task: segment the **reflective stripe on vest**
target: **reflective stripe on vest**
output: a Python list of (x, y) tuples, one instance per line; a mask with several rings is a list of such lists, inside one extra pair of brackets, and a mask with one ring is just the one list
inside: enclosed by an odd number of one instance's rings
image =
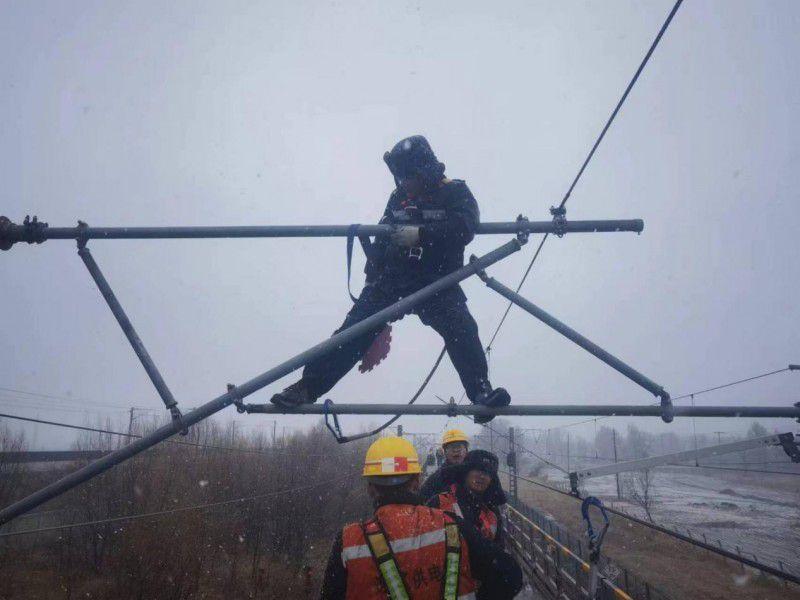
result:
[[(366, 524), (355, 523), (345, 526), (342, 533), (342, 562), (347, 574), (346, 600), (385, 600), (393, 596), (389, 589), (393, 585), (385, 580), (385, 576), (394, 572), (391, 566), (381, 567), (370, 549), (370, 543), (375, 544), (375, 554), (385, 563), (386, 548), (391, 551), (398, 579), (411, 600), (473, 600), (476, 582), (472, 578), (469, 560), (469, 549), (453, 521), (441, 510), (415, 505), (386, 505), (376, 511), (377, 527), (365, 530)], [(379, 531), (385, 540), (384, 548), (379, 550), (380, 538), (368, 538)], [(456, 527), (451, 534), (451, 543), (447, 544), (448, 524)], [(447, 546), (455, 547), (454, 538), (458, 544), (458, 557)], [(394, 586), (397, 596), (402, 598), (399, 586)], [(452, 589), (454, 572), (457, 589)], [(446, 586), (449, 572), (451, 588)]]
[(458, 528), (455, 523), (449, 523), (445, 525), (446, 539), (446, 551), (445, 576), (443, 596), (444, 600), (457, 600), (460, 566), (460, 538)]
[[(409, 600), (409, 596), (403, 581), (403, 577), (397, 565), (394, 555), (379, 521), (375, 518), (362, 526), (365, 539), (392, 600)], [(458, 594), (460, 567), (461, 541), (457, 525), (453, 523), (447, 523), (444, 530), (446, 551), (443, 593), (443, 600), (459, 600)]]
[(402, 576), (393, 555), (392, 550), (378, 521), (374, 519), (362, 526), (364, 536), (389, 594), (392, 600), (409, 600), (409, 596), (404, 584)]

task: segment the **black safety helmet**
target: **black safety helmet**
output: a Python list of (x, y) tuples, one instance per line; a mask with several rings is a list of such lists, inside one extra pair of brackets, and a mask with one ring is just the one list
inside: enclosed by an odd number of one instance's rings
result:
[(420, 175), (426, 187), (432, 187), (438, 184), (444, 176), (445, 165), (438, 161), (429, 143), (425, 137), (420, 135), (415, 135), (402, 140), (395, 145), (392, 150), (384, 154), (384, 160), (395, 178), (396, 183), (399, 187), (402, 180), (416, 175)]

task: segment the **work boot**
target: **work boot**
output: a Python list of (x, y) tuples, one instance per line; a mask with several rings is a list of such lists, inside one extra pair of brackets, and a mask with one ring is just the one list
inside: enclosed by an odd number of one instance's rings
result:
[(271, 400), (272, 403), (283, 408), (292, 408), (304, 404), (313, 404), (318, 399), (312, 395), (307, 386), (305, 381), (301, 379), (297, 382), (289, 386), (279, 393), (274, 394)]
[[(511, 400), (510, 395), (504, 388), (499, 388), (493, 389), (488, 380), (481, 381), (481, 389), (478, 395), (472, 400), (473, 404), (485, 406), (493, 408), (508, 406)], [(473, 419), (476, 424), (484, 424), (490, 422), (495, 416), (474, 415)]]

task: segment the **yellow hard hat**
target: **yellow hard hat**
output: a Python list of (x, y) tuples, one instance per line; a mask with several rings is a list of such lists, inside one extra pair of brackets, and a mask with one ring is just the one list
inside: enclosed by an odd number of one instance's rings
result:
[(452, 430), (445, 431), (442, 437), (442, 446), (455, 442), (463, 442), (467, 444), (470, 442), (466, 434), (462, 430), (454, 429), (450, 429)]
[(379, 478), (373, 481), (389, 485), (396, 485), (407, 480), (409, 475), (420, 474), (421, 470), (417, 453), (413, 445), (407, 440), (400, 437), (390, 436), (378, 439), (370, 446), (366, 454), (363, 476)]

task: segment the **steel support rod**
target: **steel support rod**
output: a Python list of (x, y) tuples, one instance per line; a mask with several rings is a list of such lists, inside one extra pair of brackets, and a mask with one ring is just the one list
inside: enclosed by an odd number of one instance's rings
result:
[[(13, 223), (7, 217), (0, 217), (0, 249), (8, 249), (16, 242), (40, 243), (52, 239), (164, 239), (310, 237), (381, 236), (391, 234), (394, 226), (375, 224), (341, 225), (283, 225), (261, 226), (143, 227), (49, 227), (44, 222), (28, 221), (21, 225)], [(526, 233), (531, 234), (554, 233), (559, 235), (567, 233), (618, 232), (642, 232), (644, 225), (641, 219), (616, 220), (552, 221), (529, 221), (522, 219), (517, 221), (480, 223), (477, 234), (511, 234)]]
[[(478, 405), (461, 405), (453, 403), (447, 403), (431, 405), (385, 404), (328, 404), (327, 408), (323, 403), (284, 408), (268, 404), (245, 404), (248, 413), (276, 414), (334, 415), (392, 415), (396, 414), (432, 416), (436, 415), (453, 416), (471, 415), (502, 416), (619, 416), (662, 417), (662, 408), (657, 405), (514, 405), (501, 408), (489, 408)], [(674, 414), (680, 417), (747, 417), (770, 418), (800, 418), (800, 406), (673, 406)]]
[[(374, 315), (327, 339), (237, 387), (233, 387), (218, 397), (183, 415), (182, 422), (187, 427), (201, 421), (228, 406), (252, 394), (311, 361), (324, 355), (346, 342), (405, 314), (415, 306), (439, 292), (475, 274), (478, 270), (500, 261), (521, 248), (523, 241), (514, 239), (474, 261), (380, 311)], [(118, 450), (107, 455), (18, 501), (0, 511), (0, 521), (1, 525), (92, 478), (133, 456), (176, 434), (181, 428), (180, 422), (172, 422)]]
[(101, 293), (146, 372), (161, 398), (167, 409), (171, 411), (173, 418), (180, 419), (181, 415), (177, 407), (177, 402), (160, 373), (122, 307), (89, 250), (84, 245), (79, 244), (78, 253)]
[(516, 292), (490, 277), (484, 272), (480, 272), (479, 276), (487, 286), (581, 347), (626, 377), (661, 399), (663, 420), (668, 423), (672, 420), (670, 410), (672, 406), (668, 394), (664, 388), (618, 358), (608, 352), (590, 340)]

